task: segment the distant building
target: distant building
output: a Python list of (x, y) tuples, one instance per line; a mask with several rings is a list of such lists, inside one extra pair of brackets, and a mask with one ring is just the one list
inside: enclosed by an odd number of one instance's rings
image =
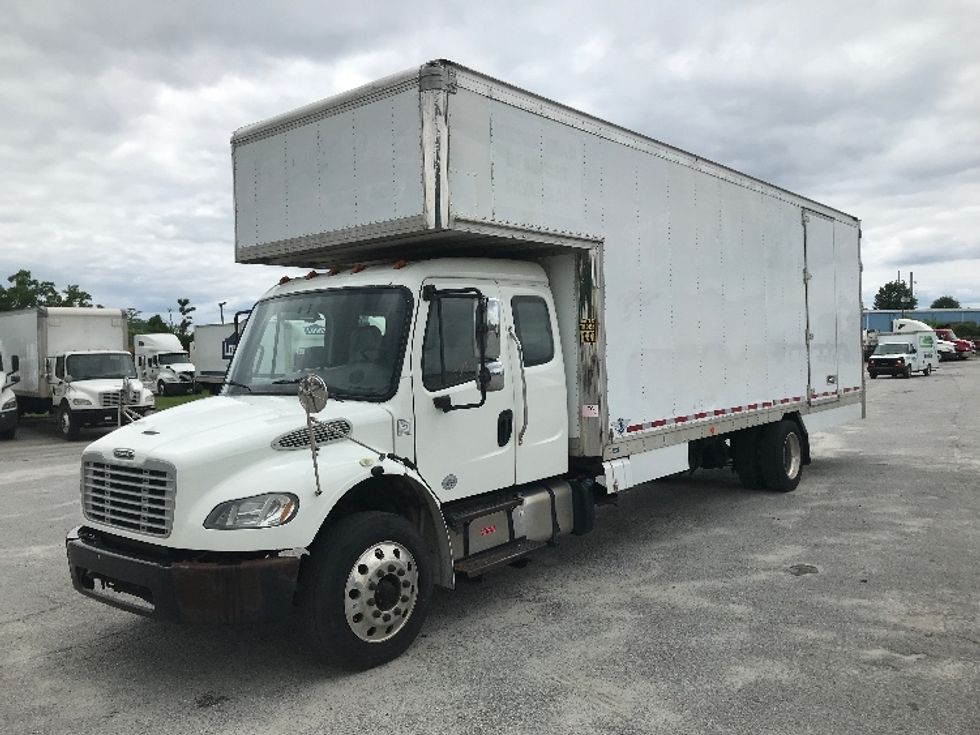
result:
[(925, 309), (907, 310), (903, 312), (897, 309), (881, 310), (864, 310), (863, 315), (863, 328), (868, 330), (881, 331), (890, 331), (892, 320), (902, 317), (941, 324), (965, 322), (980, 324), (980, 308), (938, 309), (927, 308)]

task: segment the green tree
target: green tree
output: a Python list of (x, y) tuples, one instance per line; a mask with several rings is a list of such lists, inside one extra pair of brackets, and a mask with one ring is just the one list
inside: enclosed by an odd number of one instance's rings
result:
[(932, 302), (931, 307), (935, 309), (942, 308), (951, 308), (956, 309), (961, 308), (960, 302), (951, 296), (945, 295), (938, 298)]
[(893, 281), (885, 284), (881, 287), (875, 297), (873, 307), (875, 309), (896, 309), (911, 310), (916, 308), (918, 302), (916, 297), (913, 294), (909, 286), (902, 281)]
[(147, 319), (146, 324), (146, 331), (142, 333), (160, 333), (173, 332), (169, 325), (165, 322), (159, 314), (155, 314)]
[(10, 287), (0, 287), (0, 311), (27, 309), (42, 306), (67, 306), (92, 307), (92, 294), (82, 290), (78, 284), (70, 284), (60, 293), (53, 282), (36, 279), (29, 270), (23, 269), (7, 278)]
[(5, 288), (0, 285), (0, 311), (25, 309), (48, 305), (57, 305), (59, 295), (54, 283), (50, 281), (40, 281), (32, 276), (31, 271), (23, 269), (7, 278), (7, 282), (12, 285)]
[(192, 336), (190, 332), (190, 328), (193, 320), (192, 313), (196, 310), (196, 306), (190, 306), (190, 298), (178, 298), (177, 301), (178, 312), (181, 318), (180, 321), (173, 330), (180, 340), (186, 350), (189, 346)]

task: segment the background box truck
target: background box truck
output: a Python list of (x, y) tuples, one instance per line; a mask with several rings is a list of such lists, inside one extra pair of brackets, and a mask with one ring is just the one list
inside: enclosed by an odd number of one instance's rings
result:
[(213, 393), (218, 393), (223, 383), (231, 358), (234, 353), (234, 342), (235, 328), (234, 324), (207, 324), (195, 326), (190, 347), (190, 361), (195, 366), (194, 379), (196, 388), (208, 390)]
[(11, 387), (19, 380), (19, 356), (8, 354), (4, 349), (3, 342), (0, 340), (0, 440), (7, 440), (15, 438), (18, 418), (18, 408), (16, 396)]
[(6, 351), (19, 357), (20, 381), (13, 386), (20, 412), (49, 412), (57, 414), (60, 432), (67, 439), (76, 439), (83, 426), (108, 425), (120, 422), (120, 403), (140, 416), (154, 407), (153, 397), (136, 378), (132, 357), (126, 349), (127, 323), (125, 312), (113, 309), (70, 307), (38, 307), (31, 309), (0, 313), (0, 329)]
[[(90, 445), (83, 457), (83, 524), (66, 539), (73, 583), (82, 594), (143, 614), (180, 621), (256, 619), (297, 607), (313, 649), (332, 660), (359, 668), (399, 656), (420, 631), (434, 584), (452, 588), (456, 575), (478, 576), (594, 526), (597, 503), (653, 479), (699, 467), (733, 467), (745, 486), (793, 491), (810, 459), (808, 433), (863, 416), (859, 222), (852, 216), (446, 61), (437, 61), (238, 131), (232, 139), (238, 261), (310, 267), (306, 278), (280, 280), (254, 307), (220, 396), (163, 412)], [(143, 480), (133, 494), (146, 508), (129, 516), (113, 515), (113, 492), (134, 474)]]

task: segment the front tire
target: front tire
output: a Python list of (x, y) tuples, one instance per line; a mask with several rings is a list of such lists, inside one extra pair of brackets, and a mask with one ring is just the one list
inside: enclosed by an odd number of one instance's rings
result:
[(66, 404), (62, 404), (59, 410), (58, 419), (58, 424), (60, 432), (63, 438), (68, 441), (74, 441), (79, 437), (80, 431), (80, 424), (77, 417)]
[(875, 379), (878, 377), (878, 373), (873, 371), (869, 371), (869, 375), (870, 379)]
[(803, 440), (799, 426), (792, 420), (783, 420), (765, 427), (760, 442), (760, 465), (767, 490), (779, 492), (790, 492), (796, 489), (801, 479), (803, 464)]
[(912, 376), (912, 370), (911, 365), (909, 365), (905, 367), (905, 368), (902, 375), (903, 379), (910, 379)]
[(319, 657), (345, 668), (363, 670), (388, 662), (402, 654), (416, 638), (425, 620), (432, 595), (433, 576), (424, 541), (408, 520), (396, 514), (371, 511), (358, 513), (342, 519), (326, 531), (323, 538), (314, 545), (302, 571), (297, 598), (297, 605), (308, 643)]
[(12, 427), (4, 431), (0, 431), (0, 440), (6, 441), (9, 440), (13, 440), (16, 436), (16, 432), (17, 428), (16, 424)]
[(157, 395), (163, 397), (161, 396), (166, 396), (167, 392), (166, 391), (166, 383), (162, 380), (157, 383)]

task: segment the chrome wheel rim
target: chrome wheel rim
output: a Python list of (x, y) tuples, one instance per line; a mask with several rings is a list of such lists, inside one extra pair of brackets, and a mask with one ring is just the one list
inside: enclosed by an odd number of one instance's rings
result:
[(802, 458), (800, 439), (795, 432), (789, 432), (784, 440), (783, 453), (783, 457), (784, 471), (788, 479), (793, 480), (799, 474)]
[(61, 428), (63, 433), (67, 435), (70, 431), (71, 425), (71, 420), (70, 415), (67, 411), (63, 411), (61, 415)]
[(391, 639), (403, 628), (413, 612), (418, 597), (418, 569), (415, 559), (406, 547), (394, 541), (384, 541), (373, 545), (362, 553), (354, 564), (348, 577), (344, 592), (345, 616), (350, 629), (360, 640), (370, 643), (379, 643)]

